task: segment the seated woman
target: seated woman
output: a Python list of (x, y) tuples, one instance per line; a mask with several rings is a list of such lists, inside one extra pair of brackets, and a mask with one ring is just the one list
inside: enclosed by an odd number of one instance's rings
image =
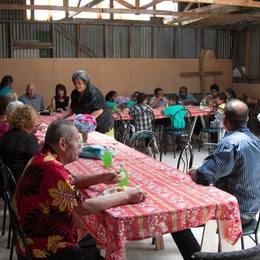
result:
[(114, 112), (118, 111), (118, 108), (116, 102), (115, 102), (118, 95), (116, 91), (112, 90), (108, 92), (105, 97), (106, 102), (105, 103), (105, 107), (108, 108), (112, 109), (113, 113)]
[(0, 85), (0, 96), (7, 94), (11, 92), (12, 92), (13, 77), (9, 75), (5, 75), (2, 79)]
[(131, 108), (130, 107), (136, 106), (135, 105), (137, 102), (137, 96), (141, 93), (139, 91), (135, 91), (131, 96), (131, 99), (128, 101), (127, 106), (127, 107)]
[(69, 104), (69, 98), (67, 95), (66, 87), (62, 84), (57, 84), (56, 87), (55, 91), (55, 95), (51, 100), (51, 106), (54, 112), (55, 111), (60, 112), (64, 111), (68, 108)]
[(28, 105), (24, 105), (16, 108), (11, 118), (10, 125), (12, 129), (8, 131), (0, 141), (0, 148), (1, 146), (0, 155), (3, 160), (8, 166), (13, 174), (16, 180), (18, 180), (22, 173), (27, 163), (36, 152), (38, 151), (39, 147), (36, 138), (33, 133), (35, 132), (37, 121), (37, 113), (32, 107)]
[(15, 96), (13, 92), (12, 94), (10, 91), (10, 93), (2, 95), (0, 95), (0, 138), (1, 138), (7, 133), (9, 129), (9, 125), (7, 119), (6, 109), (9, 103), (15, 100)]

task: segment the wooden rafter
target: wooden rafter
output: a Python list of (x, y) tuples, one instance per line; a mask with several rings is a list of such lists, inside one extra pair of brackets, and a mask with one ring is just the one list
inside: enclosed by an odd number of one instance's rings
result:
[(118, 3), (127, 8), (131, 9), (135, 9), (136, 7), (127, 2), (123, 0), (116, 0)]
[[(91, 8), (96, 5), (104, 1), (105, 0), (93, 0), (87, 4), (83, 6), (85, 8)], [(80, 11), (78, 12), (77, 12), (70, 17), (71, 18), (79, 14), (80, 13), (82, 12)], [(80, 1), (78, 4), (80, 5)], [(80, 8), (81, 8), (81, 7), (77, 6)]]
[[(56, 6), (50, 5), (34, 5), (8, 4), (0, 4), (0, 9), (11, 10), (43, 10), (64, 11), (79, 12), (102, 13), (114, 13), (130, 14), (134, 13), (154, 15), (164, 15), (180, 17), (189, 17), (193, 18), (204, 17), (208, 17), (210, 13), (206, 12), (201, 13), (187, 12), (181, 12), (165, 10), (156, 10), (138, 9), (134, 8), (134, 9), (107, 8), (73, 7)], [(238, 18), (242, 20), (245, 19), (249, 19), (258, 21), (260, 20), (260, 16), (256, 14), (210, 14), (211, 17), (222, 18), (227, 18), (234, 19)], [(103, 1), (101, 0), (94, 0), (88, 4), (93, 3), (93, 1)]]

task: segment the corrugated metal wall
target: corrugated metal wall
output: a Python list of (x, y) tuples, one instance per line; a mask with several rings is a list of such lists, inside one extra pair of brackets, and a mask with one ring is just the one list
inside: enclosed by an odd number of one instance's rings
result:
[[(160, 26), (138, 25), (115, 25), (91, 24), (49, 23), (38, 22), (33, 23), (23, 22), (14, 22), (8, 23), (0, 22), (0, 31), (3, 36), (0, 42), (0, 54), (2, 58), (10, 57), (8, 39), (9, 25), (11, 28), (11, 40), (21, 43), (27, 42), (32, 43), (38, 43), (45, 42), (54, 45), (52, 50), (52, 45), (47, 48), (42, 48), (35, 53), (35, 49), (30, 51), (26, 50), (18, 50), (17, 46), (12, 52), (11, 57), (30, 58), (35, 57), (50, 57), (65, 58), (81, 56), (82, 57), (95, 57), (126, 58), (130, 57), (139, 58), (194, 58), (198, 57), (198, 50), (201, 48), (216, 50), (217, 57), (222, 58), (230, 58), (231, 39), (231, 35), (229, 31), (208, 29), (200, 30), (200, 35), (197, 29)], [(80, 39), (80, 53), (77, 53), (77, 33), (79, 33)], [(198, 41), (199, 34), (202, 39)]]
[(250, 51), (249, 55), (250, 67), (248, 71), (248, 77), (251, 79), (260, 79), (260, 29), (256, 28), (252, 28), (250, 35), (251, 35), (250, 40)]
[(0, 58), (9, 58), (10, 54), (9, 53), (9, 27), (8, 29), (9, 24), (7, 23), (0, 23)]
[[(0, 10), (0, 20), (26, 20), (26, 11), (24, 10)], [(26, 4), (26, 0), (1, 0), (0, 3), (5, 4)]]

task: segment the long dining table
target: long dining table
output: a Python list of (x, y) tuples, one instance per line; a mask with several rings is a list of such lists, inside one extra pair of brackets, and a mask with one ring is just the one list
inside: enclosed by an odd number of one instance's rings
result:
[[(184, 106), (185, 110), (186, 109), (190, 112), (192, 119), (193, 117), (189, 136), (189, 140), (191, 143), (191, 138), (193, 134), (194, 130), (198, 117), (200, 118), (202, 125), (202, 127), (205, 127), (204, 115), (205, 116), (209, 115), (210, 111), (211, 111), (209, 107), (203, 107), (203, 109), (202, 109), (198, 106), (194, 106), (188, 105), (190, 106)], [(114, 120), (119, 121), (126, 121), (133, 120), (133, 118), (130, 114), (129, 116), (129, 110), (130, 109), (126, 108), (113, 114), (113, 116)], [(155, 120), (161, 120), (169, 117), (164, 115), (162, 112), (163, 108), (153, 108), (153, 111)]]
[[(112, 148), (115, 152), (113, 159), (113, 166), (109, 169), (104, 167), (101, 160), (85, 159), (79, 159), (65, 166), (73, 176), (82, 176), (99, 174), (108, 171), (116, 171), (121, 163), (128, 169), (129, 181), (129, 187), (135, 187), (141, 185), (141, 189), (146, 192), (147, 198), (141, 204), (125, 205), (109, 209), (99, 213), (88, 215), (83, 218), (85, 227), (97, 241), (97, 245), (106, 251), (106, 260), (121, 260), (126, 258), (125, 247), (127, 240), (139, 240), (156, 237), (165, 234), (199, 226), (214, 221), (218, 226), (218, 233), (223, 251), (226, 248), (232, 249), (234, 244), (238, 241), (242, 233), (239, 209), (238, 203), (235, 197), (212, 186), (204, 186), (195, 184), (187, 174), (183, 173), (175, 168), (152, 158), (129, 147), (124, 145), (110, 137), (97, 132), (89, 133), (88, 144), (101, 144)], [(99, 196), (104, 196), (103, 191), (109, 186), (100, 184), (81, 191), (82, 197), (87, 198)], [(48, 124), (56, 118), (53, 116), (39, 116), (39, 121)], [(216, 229), (213, 233), (205, 231), (210, 238), (205, 240), (207, 244), (212, 243)], [(210, 246), (201, 248), (212, 248), (212, 244)]]

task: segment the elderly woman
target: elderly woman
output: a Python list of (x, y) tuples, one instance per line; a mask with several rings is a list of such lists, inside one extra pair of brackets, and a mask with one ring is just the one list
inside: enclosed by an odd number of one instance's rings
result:
[(7, 120), (7, 116), (6, 109), (9, 103), (15, 100), (16, 97), (15, 97), (14, 93), (7, 93), (9, 94), (0, 95), (0, 138), (1, 138), (7, 133), (9, 129), (9, 125)]
[(103, 133), (108, 133), (113, 127), (113, 122), (112, 113), (111, 109), (105, 108), (105, 100), (103, 95), (99, 89), (98, 89), (90, 83), (90, 79), (84, 70), (80, 70), (73, 73), (72, 80), (75, 88), (71, 94), (71, 102), (70, 109), (63, 114), (62, 117), (63, 119), (68, 117), (72, 115), (73, 113), (78, 114), (90, 114), (95, 117), (97, 122), (97, 126), (96, 131)]
[(16, 180), (18, 180), (22, 173), (27, 163), (36, 152), (38, 151), (39, 147), (36, 138), (33, 133), (35, 132), (37, 121), (37, 113), (32, 107), (28, 105), (24, 105), (16, 108), (13, 114), (9, 123), (12, 129), (8, 131), (0, 141), (0, 148), (1, 146), (0, 155), (3, 160), (8, 166), (13, 174)]

